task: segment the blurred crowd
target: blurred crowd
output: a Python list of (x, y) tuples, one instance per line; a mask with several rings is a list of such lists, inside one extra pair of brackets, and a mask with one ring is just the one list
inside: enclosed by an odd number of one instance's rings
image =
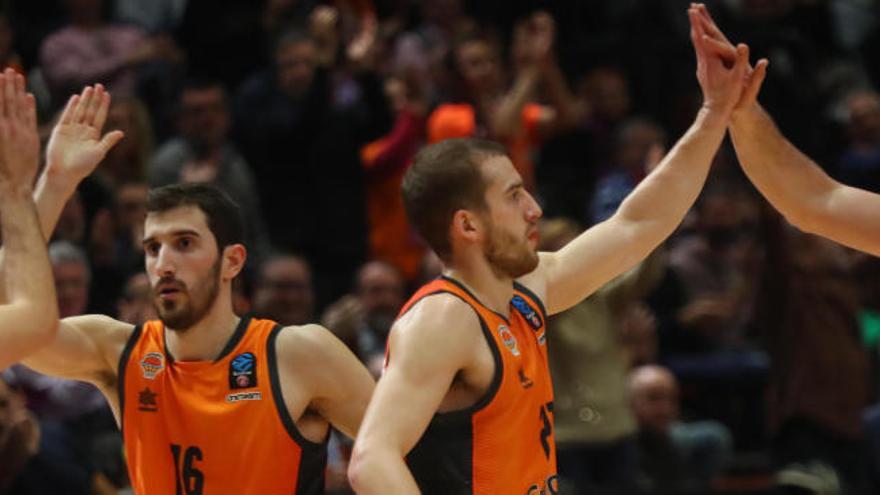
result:
[[(24, 73), (37, 102), (45, 137), (68, 98), (87, 84), (103, 83), (114, 97), (107, 128), (124, 130), (125, 136), (67, 205), (49, 246), (61, 317), (101, 312), (135, 324), (155, 317), (140, 246), (147, 189), (179, 181), (216, 183), (241, 206), (249, 231), (249, 265), (236, 286), (236, 309), (290, 325), (321, 322), (348, 344), (377, 377), (381, 370), (385, 339), (399, 309), (417, 286), (437, 275), (442, 267), (408, 226), (398, 188), (410, 160), (422, 145), (454, 137), (477, 136), (505, 143), (514, 164), (543, 208), (542, 249), (554, 251), (588, 227), (608, 217), (686, 129), (701, 103), (684, 2), (679, 0), (471, 0), (7, 0), (0, 14), (0, 64)], [(566, 493), (771, 493), (880, 493), (880, 409), (874, 409), (880, 387), (880, 261), (793, 229), (759, 197), (740, 171), (731, 146), (723, 145), (704, 191), (678, 232), (643, 263), (550, 323), (561, 489)], [(725, 32), (771, 62), (761, 101), (792, 141), (843, 182), (880, 193), (880, 3), (865, 0), (719, 0), (706, 2)], [(115, 421), (99, 393), (88, 385), (41, 376), (20, 365), (7, 369), (0, 384), (0, 493), (118, 493), (128, 484)], [(327, 482), (330, 492), (346, 493), (345, 464), (350, 444), (334, 434)]]

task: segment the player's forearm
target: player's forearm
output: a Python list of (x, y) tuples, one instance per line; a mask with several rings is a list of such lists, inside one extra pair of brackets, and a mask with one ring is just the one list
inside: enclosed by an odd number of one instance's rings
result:
[(727, 116), (704, 108), (699, 111), (696, 121), (664, 158), (656, 169), (624, 200), (615, 216), (620, 220), (634, 227), (639, 237), (638, 241), (650, 250), (674, 231), (699, 195), (709, 171), (712, 160), (718, 149), (726, 131)]
[(392, 452), (368, 447), (365, 448), (356, 444), (348, 470), (348, 476), (352, 487), (358, 495), (383, 495), (388, 494), (415, 495), (420, 493), (416, 483), (404, 460), (403, 456)]
[(730, 125), (731, 137), (740, 163), (747, 176), (774, 207), (787, 217), (790, 222), (807, 230), (816, 230), (810, 226), (821, 221), (828, 213), (825, 208), (838, 184), (829, 177), (811, 160), (791, 144), (781, 133), (765, 110), (756, 104), (751, 108), (735, 113)]
[(20, 309), (28, 318), (15, 322), (15, 326), (23, 327), (29, 339), (41, 340), (56, 327), (58, 317), (53, 276), (47, 254), (45, 238), (39, 228), (37, 216), (31, 197), (31, 189), (27, 188), (3, 188), (0, 192), (0, 228), (4, 245), (3, 286), (5, 290), (5, 302)]

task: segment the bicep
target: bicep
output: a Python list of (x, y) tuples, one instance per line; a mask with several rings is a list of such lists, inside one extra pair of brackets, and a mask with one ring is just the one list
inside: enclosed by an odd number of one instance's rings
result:
[(83, 315), (60, 320), (57, 334), (49, 343), (23, 361), (29, 367), (44, 374), (96, 383), (104, 382), (106, 377), (117, 375), (116, 365), (123, 346), (134, 327), (102, 315)]
[(52, 328), (44, 328), (40, 326), (28, 325), (27, 322), (34, 321), (34, 311), (39, 310), (39, 306), (11, 303), (0, 306), (0, 321), (4, 327), (0, 332), (0, 370), (22, 359), (46, 345), (53, 335)]

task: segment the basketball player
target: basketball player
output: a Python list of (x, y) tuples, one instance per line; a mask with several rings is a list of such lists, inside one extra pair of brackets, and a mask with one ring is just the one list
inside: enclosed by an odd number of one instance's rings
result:
[(57, 326), (58, 312), (52, 273), (47, 255), (46, 243), (41, 233), (31, 193), (39, 159), (39, 141), (36, 124), (34, 96), (24, 93), (24, 78), (10, 69), (0, 76), (0, 232), (4, 246), (5, 268), (0, 275), (0, 293), (5, 293), (5, 300), (0, 309), (0, 370), (22, 358), (54, 337)]
[[(307, 494), (322, 493), (329, 424), (354, 437), (373, 388), (372, 377), (347, 348), (326, 330), (314, 325), (283, 328), (271, 321), (237, 316), (232, 309), (232, 282), (246, 263), (243, 226), (238, 208), (223, 192), (205, 184), (173, 185), (151, 191), (148, 201), (143, 243), (146, 267), (159, 319), (136, 327), (99, 314), (62, 319), (55, 338), (23, 362), (42, 373), (90, 382), (105, 394), (122, 428), (131, 483), (137, 494), (288, 493)], [(106, 151), (97, 139), (107, 115), (109, 97), (99, 85), (70, 100), (48, 146), (47, 167), (36, 195), (46, 231), (53, 229), (61, 207), (80, 180), (91, 172)], [(75, 153), (88, 148), (92, 153)]]
[(612, 218), (593, 227), (556, 253), (536, 253), (538, 220), (542, 213), (500, 145), (478, 140), (447, 140), (421, 150), (405, 179), (402, 192), (411, 221), (445, 263), (444, 275), (420, 289), (403, 309), (389, 336), (384, 372), (369, 407), (356, 443), (349, 475), (356, 492), (363, 494), (530, 494), (557, 493), (553, 416), (553, 398), (547, 362), (545, 326), (547, 315), (567, 309), (645, 257), (676, 228), (699, 193), (726, 130), (731, 113), (742, 92), (749, 51), (744, 44), (737, 48), (737, 62), (730, 69), (706, 49), (702, 39), (694, 38), (698, 77), (705, 101), (692, 126), (649, 177), (636, 188)]
[[(757, 96), (766, 73), (767, 60), (760, 60), (753, 69), (748, 70), (749, 85), (731, 118), (730, 132), (740, 163), (747, 176), (772, 205), (784, 215), (788, 221), (805, 232), (818, 234), (855, 249), (880, 257), (880, 195), (841, 184), (828, 176), (822, 169), (787, 140), (781, 133), (765, 110), (757, 102)], [(698, 13), (698, 28), (707, 38), (707, 47), (720, 57), (730, 59), (732, 45), (713, 21), (704, 5), (699, 4), (692, 8)]]

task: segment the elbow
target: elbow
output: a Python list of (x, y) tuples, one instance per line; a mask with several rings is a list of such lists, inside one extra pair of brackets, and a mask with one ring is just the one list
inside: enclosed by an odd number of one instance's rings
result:
[(371, 457), (368, 450), (364, 448), (361, 443), (356, 442), (352, 453), (347, 472), (347, 476), (352, 489), (357, 493), (367, 493), (367, 487), (368, 485), (367, 478), (370, 471), (369, 465), (371, 462)]

